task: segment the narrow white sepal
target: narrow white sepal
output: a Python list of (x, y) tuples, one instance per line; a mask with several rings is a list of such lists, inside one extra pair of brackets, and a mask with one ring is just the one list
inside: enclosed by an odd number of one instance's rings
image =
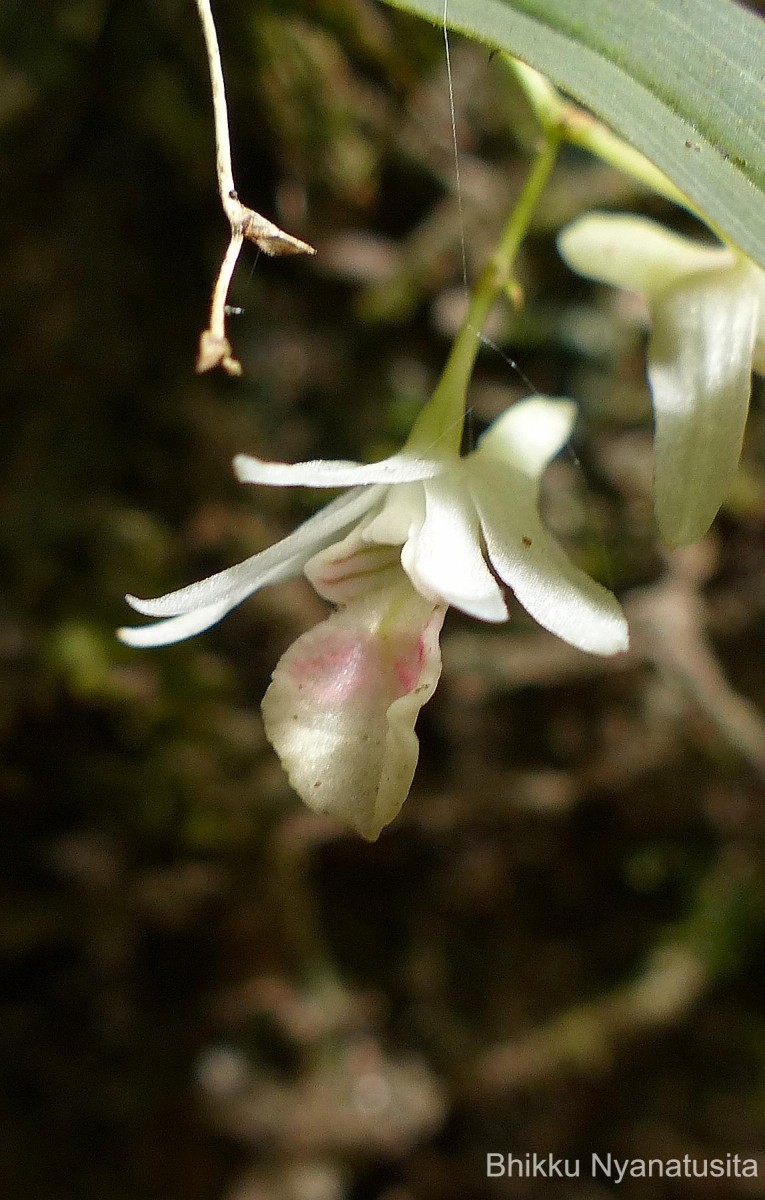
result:
[(396, 484), (426, 479), (438, 474), (442, 467), (435, 459), (401, 455), (395, 455), (376, 463), (362, 464), (347, 461), (315, 460), (293, 464), (271, 462), (241, 454), (234, 458), (234, 470), (241, 483), (277, 486), (301, 486), (323, 488), (346, 487), (374, 484)]
[(135, 648), (153, 648), (177, 643), (206, 630), (218, 622), (231, 610), (229, 602), (200, 608), (187, 613), (141, 627), (123, 627), (117, 630), (117, 637), (125, 644)]
[(207, 578), (155, 599), (146, 600), (128, 596), (128, 601), (136, 610), (146, 615), (164, 617), (191, 611), (215, 603), (228, 603), (231, 608), (260, 588), (294, 576), (301, 572), (306, 561), (319, 550), (331, 542), (335, 536), (373, 508), (384, 493), (384, 488), (353, 489), (326, 505), (278, 543), (236, 565)]

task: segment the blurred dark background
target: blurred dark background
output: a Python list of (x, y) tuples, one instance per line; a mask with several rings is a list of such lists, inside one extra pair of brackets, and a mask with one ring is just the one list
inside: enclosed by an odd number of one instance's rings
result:
[[(759, 1155), (759, 1180), (624, 1181), (625, 1197), (765, 1195), (765, 894), (763, 890), (765, 439), (761, 393), (755, 392), (743, 466), (730, 503), (702, 547), (664, 556), (652, 521), (650, 406), (643, 375), (644, 315), (636, 301), (576, 281), (555, 255), (554, 231), (588, 206), (624, 206), (691, 227), (609, 170), (573, 151), (564, 154), (518, 266), (525, 307), (499, 309), (488, 332), (542, 392), (574, 395), (583, 405), (574, 448), (547, 472), (547, 520), (581, 563), (625, 597), (635, 648), (619, 661), (597, 661), (554, 641), (515, 608), (510, 626), (486, 628), (451, 614), (444, 633), (444, 679), (420, 720), (421, 760), (412, 794), (396, 824), (372, 847), (302, 809), (264, 739), (258, 705), (280, 653), (326, 610), (301, 581), (262, 593), (197, 641), (157, 652), (126, 651), (112, 631), (130, 618), (122, 594), (156, 595), (246, 556), (284, 534), (320, 501), (314, 494), (242, 490), (229, 465), (238, 450), (280, 459), (381, 456), (399, 444), (437, 377), (463, 305), (461, 235), (473, 277), (521, 184), (536, 130), (499, 59), (453, 38), (452, 56), (462, 192), (459, 220), (442, 33), (368, 0), (221, 0), (216, 7), (229, 96), (236, 181), (241, 198), (318, 247), (316, 259), (267, 260), (246, 246), (231, 294), (230, 334), (245, 376), (194, 375), (193, 364), (227, 230), (217, 199), (207, 64), (191, 0), (5, 0), (0, 11), (0, 319), (3, 386), (0, 629), (2, 864), (0, 918), (0, 1193), (5, 1200), (463, 1200), (512, 1194), (597, 1200), (615, 1185), (587, 1177), (591, 1151), (636, 1157)], [(476, 375), (470, 437), (528, 389), (500, 352), (483, 352)], [(579, 1157), (580, 1180), (485, 1180), (486, 1152)]]

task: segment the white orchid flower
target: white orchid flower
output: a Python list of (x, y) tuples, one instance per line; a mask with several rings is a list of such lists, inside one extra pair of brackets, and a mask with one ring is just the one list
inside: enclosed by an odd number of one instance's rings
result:
[(653, 398), (655, 421), (655, 475), (657, 523), (665, 540), (669, 545), (685, 545), (705, 535), (732, 485), (740, 456), (748, 409), (752, 370), (765, 373), (765, 271), (731, 247), (707, 245), (682, 237), (645, 218), (593, 212), (577, 220), (560, 233), (558, 243), (563, 258), (575, 270), (586, 277), (646, 295), (651, 307), (653, 329), (648, 350), (648, 376)]
[(145, 627), (119, 630), (120, 639), (132, 646), (160, 646), (204, 631), (259, 588), (304, 573), (319, 593), (338, 607), (336, 612), (296, 642), (281, 658), (263, 702), (265, 728), (297, 791), (312, 808), (346, 819), (364, 836), (373, 840), (398, 812), (411, 784), (419, 748), (413, 729), (419, 710), (434, 691), (440, 672), (438, 634), (448, 604), (486, 621), (499, 622), (509, 617), (503, 583), (539, 623), (578, 648), (605, 655), (627, 648), (626, 619), (612, 594), (573, 565), (542, 524), (537, 509), (541, 473), (569, 437), (576, 412), (573, 402), (535, 397), (514, 405), (489, 429), (472, 453), (461, 458), (452, 431), (426, 450), (435, 411), (426, 409), (402, 452), (375, 464), (318, 461), (287, 465), (241, 455), (234, 460), (238, 479), (249, 484), (350, 488), (278, 544), (217, 575), (155, 600), (127, 599), (138, 612), (164, 619)]

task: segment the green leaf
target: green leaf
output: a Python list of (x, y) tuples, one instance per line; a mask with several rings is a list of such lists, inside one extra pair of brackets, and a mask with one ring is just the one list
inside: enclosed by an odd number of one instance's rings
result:
[[(598, 116), (657, 165), (703, 213), (749, 256), (765, 267), (765, 21), (730, 0), (447, 0), (447, 26), (525, 61)], [(445, 0), (385, 0), (442, 26)]]

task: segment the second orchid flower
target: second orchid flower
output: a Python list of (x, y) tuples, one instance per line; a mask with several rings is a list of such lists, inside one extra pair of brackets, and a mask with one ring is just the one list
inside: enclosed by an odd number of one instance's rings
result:
[(648, 376), (654, 404), (656, 513), (660, 530), (667, 543), (678, 547), (703, 537), (730, 490), (739, 461), (749, 404), (752, 370), (765, 372), (765, 272), (733, 248), (703, 244), (673, 233), (647, 218), (594, 212), (574, 221), (559, 236), (558, 245), (563, 258), (575, 271), (589, 278), (646, 295), (651, 308), (652, 332), (648, 350)]

